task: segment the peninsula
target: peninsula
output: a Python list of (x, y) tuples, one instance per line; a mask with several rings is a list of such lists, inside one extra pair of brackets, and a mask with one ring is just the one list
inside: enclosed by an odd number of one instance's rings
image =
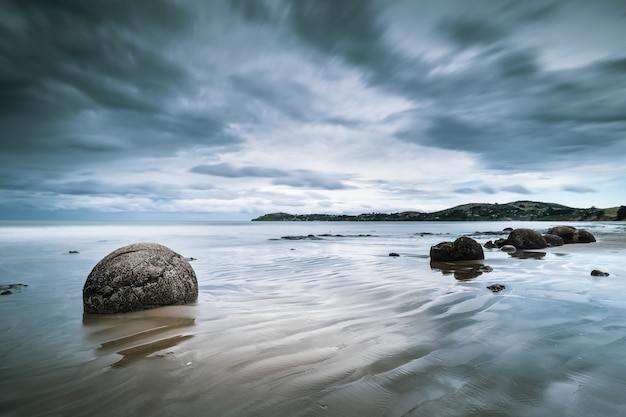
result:
[(251, 221), (514, 221), (609, 221), (626, 219), (626, 206), (600, 209), (594, 207), (588, 208), (574, 208), (558, 204), (528, 201), (517, 201), (505, 204), (475, 203), (465, 204), (434, 212), (409, 211), (393, 213), (365, 213), (356, 215), (332, 214), (291, 214), (282, 212), (266, 214), (256, 218)]

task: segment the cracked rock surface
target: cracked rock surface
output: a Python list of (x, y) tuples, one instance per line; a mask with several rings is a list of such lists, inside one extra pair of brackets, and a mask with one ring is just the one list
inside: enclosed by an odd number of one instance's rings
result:
[(109, 314), (143, 310), (167, 305), (184, 304), (197, 301), (198, 287), (195, 272), (189, 263), (184, 257), (164, 246), (156, 243), (136, 243), (115, 250), (101, 260), (93, 269), (87, 278), (83, 290), (83, 304), (85, 313), (100, 313)]

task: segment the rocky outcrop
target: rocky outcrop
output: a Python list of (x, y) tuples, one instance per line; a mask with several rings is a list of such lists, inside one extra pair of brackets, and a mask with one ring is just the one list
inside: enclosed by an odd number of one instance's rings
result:
[(457, 239), (453, 242), (442, 242), (430, 248), (430, 255), (431, 261), (442, 262), (451, 262), (469, 260), (479, 260), (484, 259), (484, 253), (482, 247), (478, 242), (471, 238), (463, 236)]
[(197, 298), (198, 288), (195, 272), (187, 260), (167, 247), (154, 243), (137, 243), (120, 248), (110, 253), (95, 266), (87, 278), (83, 290), (83, 299), (84, 311), (88, 313), (120, 313), (148, 309), (161, 306), (194, 302)]
[(506, 245), (512, 245), (519, 249), (525, 250), (526, 249), (542, 249), (547, 247), (547, 243), (543, 236), (538, 232), (534, 230), (525, 228), (513, 229), (506, 240)]
[(555, 226), (557, 227), (550, 228), (547, 233), (559, 236), (562, 238), (565, 244), (580, 243), (589, 243), (596, 242), (595, 236), (586, 230), (578, 229), (572, 226)]

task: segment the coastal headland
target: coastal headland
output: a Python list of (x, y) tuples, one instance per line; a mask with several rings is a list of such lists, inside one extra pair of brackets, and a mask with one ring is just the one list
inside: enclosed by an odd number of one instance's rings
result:
[(626, 219), (626, 206), (607, 208), (574, 208), (559, 204), (529, 201), (522, 200), (503, 204), (493, 203), (470, 203), (434, 212), (409, 211), (393, 213), (365, 213), (356, 215), (336, 214), (291, 214), (282, 212), (266, 214), (251, 220), (254, 221), (613, 221)]

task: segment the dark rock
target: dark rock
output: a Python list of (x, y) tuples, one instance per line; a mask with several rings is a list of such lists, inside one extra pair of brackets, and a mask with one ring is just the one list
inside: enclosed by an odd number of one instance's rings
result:
[(489, 240), (482, 246), (485, 248), (490, 249), (497, 248), (497, 246), (493, 241)]
[(450, 262), (468, 260), (477, 260), (484, 259), (484, 253), (481, 245), (473, 239), (465, 236), (457, 239), (453, 242), (442, 242), (430, 248), (430, 257), (432, 261), (445, 262)]
[(70, 250), (69, 253), (70, 254), (79, 254), (79, 251), (74, 250)]
[(552, 247), (561, 246), (565, 243), (563, 238), (559, 236), (554, 234), (547, 233), (543, 235), (543, 236), (547, 243), (548, 247)]
[(610, 275), (609, 273), (605, 272), (595, 269), (591, 271), (591, 276), (601, 277), (605, 277)]
[(398, 253), (392, 252), (387, 256), (394, 257), (399, 257), (400, 255)]
[(87, 278), (83, 290), (84, 312), (110, 314), (148, 309), (161, 306), (194, 302), (197, 298), (198, 288), (195, 272), (187, 260), (180, 255), (166, 247), (155, 243), (137, 243), (120, 248), (110, 253), (95, 266)]
[(500, 284), (494, 284), (487, 287), (489, 289), (493, 292), (496, 293), (501, 291), (505, 289), (506, 288), (504, 285)]
[(580, 243), (589, 243), (596, 242), (595, 237), (590, 232), (581, 229), (577, 229), (572, 226), (555, 226), (557, 227), (550, 228), (547, 233), (552, 234), (559, 236), (563, 239), (565, 244)]
[(541, 249), (547, 247), (547, 242), (540, 233), (534, 230), (525, 228), (520, 228), (512, 230), (507, 239), (507, 244), (515, 246), (518, 249)]
[(510, 232), (514, 230), (512, 227), (507, 227), (502, 230), (505, 232)]
[(281, 239), (288, 240), (323, 240), (323, 239), (314, 235), (310, 234), (311, 235), (301, 236), (282, 236)]
[(26, 284), (9, 284), (7, 285), (0, 285), (0, 295), (9, 295), (14, 293), (14, 291), (20, 291), (29, 286)]
[(496, 247), (500, 248), (507, 244), (507, 240), (503, 238), (498, 238), (494, 243)]

